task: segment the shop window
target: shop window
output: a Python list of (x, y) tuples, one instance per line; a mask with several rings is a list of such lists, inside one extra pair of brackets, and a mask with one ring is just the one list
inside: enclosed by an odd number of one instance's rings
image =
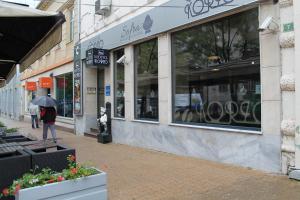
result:
[(71, 73), (66, 73), (68, 74), (61, 75), (56, 77), (56, 90), (57, 110), (57, 115), (60, 116), (72, 118), (73, 116), (73, 74)]
[(124, 94), (125, 90), (124, 73), (124, 62), (120, 61), (122, 62), (119, 61), (122, 56), (124, 56), (124, 49), (120, 49), (122, 50), (115, 51), (114, 54), (114, 116), (117, 117), (124, 118), (125, 114), (125, 101)]
[(27, 95), (26, 100), (27, 104), (25, 110), (27, 113), (29, 110), (29, 106), (32, 100), (35, 99), (36, 95), (36, 91), (28, 91), (28, 89), (26, 93)]
[(237, 14), (172, 34), (172, 52), (173, 74), (173, 122), (178, 123), (192, 124), (238, 128), (244, 127), (248, 129), (260, 130), (261, 124), (261, 94), (260, 69), (259, 34), (257, 30), (258, 24), (258, 9), (253, 9), (242, 13)]
[(158, 108), (159, 110), (158, 103), (158, 52), (157, 39), (149, 41), (136, 45), (134, 49), (135, 57), (135, 118), (143, 120), (151, 120), (158, 121)]

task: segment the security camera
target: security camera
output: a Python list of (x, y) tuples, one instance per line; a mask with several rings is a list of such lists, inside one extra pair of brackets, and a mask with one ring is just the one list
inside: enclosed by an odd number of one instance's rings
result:
[(120, 57), (116, 62), (120, 64), (123, 63), (124, 65), (125, 61), (125, 57), (126, 59), (125, 55), (124, 55)]
[(270, 30), (274, 31), (279, 28), (278, 24), (274, 21), (273, 17), (269, 16), (268, 16), (259, 27), (258, 30), (260, 32), (262, 32), (266, 30)]

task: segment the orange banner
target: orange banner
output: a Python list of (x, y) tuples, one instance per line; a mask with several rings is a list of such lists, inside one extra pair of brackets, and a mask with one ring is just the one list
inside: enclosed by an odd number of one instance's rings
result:
[(42, 88), (52, 88), (53, 86), (53, 79), (50, 77), (43, 77), (39, 78), (39, 87)]
[(36, 91), (37, 90), (37, 86), (36, 82), (26, 82), (25, 88), (27, 89), (25, 90), (32, 91)]

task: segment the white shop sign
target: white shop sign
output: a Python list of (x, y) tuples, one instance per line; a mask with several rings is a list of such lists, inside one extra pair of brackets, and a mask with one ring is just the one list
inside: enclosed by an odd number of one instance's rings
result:
[(259, 0), (186, 0), (170, 0), (170, 1), (152, 9), (112, 28), (100, 33), (94, 37), (81, 43), (81, 59), (84, 59), (86, 55), (85, 53), (87, 49), (96, 48), (111, 49), (154, 35), (197, 21), (245, 6), (258, 1)]

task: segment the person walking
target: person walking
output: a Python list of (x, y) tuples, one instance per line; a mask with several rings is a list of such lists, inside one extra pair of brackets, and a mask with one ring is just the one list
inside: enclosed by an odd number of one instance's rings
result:
[(57, 141), (56, 136), (55, 123), (56, 115), (56, 111), (54, 107), (41, 107), (41, 111), (40, 116), (41, 116), (41, 120), (43, 120), (43, 140), (45, 141), (47, 138), (48, 133), (48, 129), (49, 127), (52, 135), (52, 137), (54, 142), (56, 143)]
[(38, 106), (33, 104), (34, 103), (30, 103), (29, 108), (29, 112), (31, 116), (32, 128), (35, 129), (35, 128), (39, 128), (38, 120), (39, 108)]

